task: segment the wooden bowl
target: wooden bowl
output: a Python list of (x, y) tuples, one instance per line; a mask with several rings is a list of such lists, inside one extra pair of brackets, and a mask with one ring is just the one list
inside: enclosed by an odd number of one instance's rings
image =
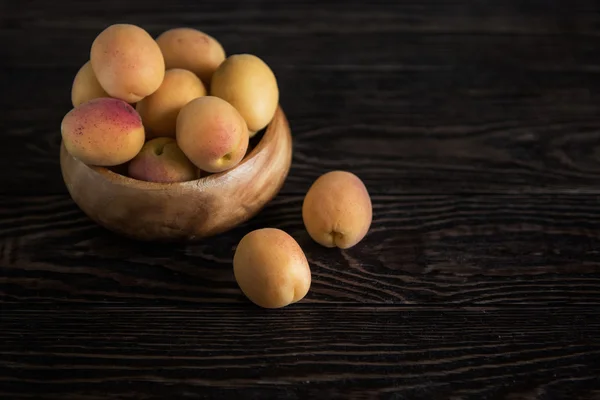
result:
[(61, 143), (60, 161), (63, 178), (71, 197), (84, 213), (97, 223), (112, 231), (135, 239), (164, 241), (183, 240), (196, 240), (227, 231), (257, 214), (280, 190), (288, 174), (292, 156), (292, 141), (290, 128), (286, 117), (280, 106), (261, 139), (237, 166), (227, 171), (211, 175), (197, 180), (179, 183), (154, 183), (137, 180), (117, 173), (103, 167), (88, 166), (69, 154)]

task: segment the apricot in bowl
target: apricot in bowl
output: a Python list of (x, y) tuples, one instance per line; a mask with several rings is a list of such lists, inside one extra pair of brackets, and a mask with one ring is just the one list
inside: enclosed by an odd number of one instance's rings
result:
[(181, 149), (192, 162), (199, 168), (208, 172), (222, 172), (238, 164), (245, 154), (249, 143), (249, 138), (247, 126), (243, 118), (231, 104), (217, 97), (211, 96), (206, 96), (195, 99), (182, 108), (177, 118), (176, 131), (176, 139)]
[(292, 155), (292, 141), (290, 127), (282, 108), (278, 107), (274, 117), (256, 144), (234, 168), (185, 182), (165, 183), (149, 182), (132, 178), (106, 167), (87, 164), (72, 155), (65, 147), (65, 142), (61, 145), (60, 162), (63, 178), (71, 197), (82, 211), (98, 224), (116, 233), (139, 240), (166, 241), (179, 241), (196, 240), (227, 231), (256, 215), (280, 190), (289, 172)]
[(149, 140), (145, 143), (141, 150), (128, 164), (128, 176), (140, 180), (151, 182), (165, 183), (182, 182), (193, 180), (199, 177), (198, 169), (185, 155), (178, 146), (174, 138), (167, 137), (160, 137)]
[(114, 24), (103, 30), (93, 41), (90, 51), (90, 61), (97, 80), (105, 91), (112, 97), (119, 98), (130, 103), (134, 103), (155, 92), (162, 83), (165, 73), (165, 63), (163, 55), (157, 43), (144, 29), (132, 24)]
[[(136, 25), (121, 23), (111, 25), (100, 31), (93, 41), (71, 86), (72, 109), (64, 116), (61, 126), (61, 145), (60, 160), (63, 178), (72, 199), (92, 219), (102, 226), (129, 237), (145, 240), (193, 240), (224, 232), (252, 217), (276, 195), (288, 174), (291, 162), (292, 144), (289, 124), (278, 102), (277, 82), (270, 68), (256, 56), (231, 57), (225, 68), (219, 69), (226, 59), (224, 49), (216, 39), (198, 30), (190, 28), (175, 28), (164, 32), (155, 39), (144, 29)], [(215, 94), (210, 91), (211, 76), (219, 70)], [(248, 123), (252, 126), (252, 136), (259, 130), (259, 134), (251, 139)]]
[(145, 130), (139, 115), (132, 106), (120, 99), (103, 97), (93, 99), (79, 105), (68, 112), (63, 118), (61, 125), (61, 135), (65, 148), (82, 162), (93, 165), (102, 166), (115, 166), (129, 161), (141, 150), (145, 140)]

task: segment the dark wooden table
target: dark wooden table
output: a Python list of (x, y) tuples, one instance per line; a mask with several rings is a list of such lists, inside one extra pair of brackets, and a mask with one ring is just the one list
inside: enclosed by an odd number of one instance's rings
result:
[[(0, 399), (176, 399), (180, 398), (249, 399), (600, 399), (600, 5), (593, 1), (459, 0), (351, 2), (324, 2), (260, 0), (162, 1), (1, 0), (0, 5), (0, 294)], [(136, 23), (155, 35), (174, 26), (192, 26), (217, 36), (229, 53), (251, 52), (265, 59), (278, 75), (283, 105), (294, 133), (294, 155), (291, 173), (279, 196), (254, 219), (232, 231), (197, 244), (147, 245), (118, 237), (92, 223), (72, 202), (62, 181), (58, 160), (60, 120), (70, 108), (70, 86), (77, 69), (87, 60), (91, 40), (109, 23)], [(285, 229), (303, 245), (314, 276), (311, 291), (302, 302), (281, 310), (260, 310), (244, 298), (233, 280), (232, 261), (234, 246), (248, 230), (269, 226)], [(372, 195), (375, 216), (368, 238), (350, 250), (324, 249), (310, 240), (301, 223), (301, 201), (312, 181), (330, 169), (348, 169), (363, 179)]]

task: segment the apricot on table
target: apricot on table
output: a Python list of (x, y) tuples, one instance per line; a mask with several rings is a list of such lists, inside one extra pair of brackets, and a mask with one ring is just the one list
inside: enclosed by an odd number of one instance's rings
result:
[(90, 100), (70, 110), (64, 117), (61, 123), (61, 135), (65, 148), (72, 156), (89, 165), (104, 166), (115, 166), (126, 162), (134, 158), (144, 145), (145, 133), (140, 116), (133, 107), (124, 101), (119, 99), (103, 97)]
[(194, 99), (182, 108), (177, 118), (176, 133), (176, 139), (179, 146), (188, 158), (200, 169), (207, 172), (217, 173), (231, 168), (238, 164), (244, 156), (249, 142), (248, 130), (245, 121), (236, 109), (226, 101), (213, 96), (205, 96)]
[(130, 177), (140, 180), (163, 183), (182, 182), (196, 179), (198, 175), (198, 169), (189, 161), (185, 155), (179, 148), (174, 138), (168, 137), (158, 137), (146, 142), (139, 153), (129, 162), (128, 169), (128, 173)]
[(246, 121), (250, 133), (250, 137), (254, 136), (257, 132), (266, 127), (273, 118), (279, 102), (279, 90), (277, 81), (273, 72), (267, 64), (257, 56), (250, 54), (236, 54), (228, 57), (219, 67), (212, 76), (210, 94), (223, 99), (227, 101), (237, 109)]
[(280, 308), (297, 302), (305, 297), (311, 287), (311, 273), (307, 259), (301, 248), (294, 238), (284, 231), (276, 228), (261, 228), (253, 231), (245, 235), (239, 243), (235, 251), (233, 262), (234, 275), (237, 283), (241, 290), (248, 299), (257, 305), (264, 308)]
[(163, 80), (165, 72), (165, 62), (161, 51), (157, 43), (144, 29), (132, 24), (114, 24), (103, 30), (94, 40), (91, 47), (90, 56), (91, 64), (99, 83), (110, 96), (121, 99), (129, 103), (135, 103), (156, 91), (160, 86)]
[(221, 44), (213, 37), (205, 33), (195, 29), (187, 27), (181, 27), (168, 30), (159, 35), (156, 40), (164, 56), (166, 67), (167, 69), (178, 68), (189, 70), (196, 74), (206, 85), (210, 84), (211, 78), (213, 73), (225, 58), (225, 52)]
[(168, 137), (175, 137), (176, 119), (182, 107), (192, 100), (206, 95), (206, 90), (204, 84), (195, 74), (190, 71), (182, 69), (174, 68), (166, 71), (162, 84), (155, 92), (141, 100), (136, 105), (136, 109), (140, 115), (146, 129), (146, 138), (170, 136)]
[(347, 171), (331, 171), (320, 176), (312, 185), (305, 196), (302, 207), (302, 214), (304, 225), (312, 239), (326, 247), (336, 247), (344, 249), (354, 246), (364, 238), (368, 232), (372, 221), (372, 205), (370, 196), (362, 180), (352, 173)]
[(73, 81), (71, 93), (71, 99), (73, 107), (76, 107), (81, 104), (95, 98), (106, 97), (110, 97), (102, 87), (96, 77), (90, 61), (87, 61), (78, 71)]

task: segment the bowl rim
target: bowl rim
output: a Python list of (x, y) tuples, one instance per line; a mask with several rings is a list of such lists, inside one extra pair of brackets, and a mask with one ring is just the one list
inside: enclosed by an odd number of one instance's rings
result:
[(108, 167), (91, 165), (86, 164), (72, 156), (66, 149), (61, 142), (61, 146), (68, 156), (75, 158), (79, 163), (98, 174), (102, 176), (113, 184), (130, 187), (134, 186), (140, 189), (149, 190), (167, 190), (174, 187), (199, 186), (210, 183), (212, 184), (217, 183), (236, 171), (238, 168), (242, 168), (260, 153), (268, 147), (268, 145), (276, 139), (277, 131), (276, 126), (279, 125), (281, 119), (287, 119), (280, 104), (278, 104), (273, 117), (267, 126), (263, 128), (264, 132), (256, 145), (244, 157), (240, 162), (230, 169), (195, 179), (181, 182), (155, 182), (139, 180), (111, 170)]

